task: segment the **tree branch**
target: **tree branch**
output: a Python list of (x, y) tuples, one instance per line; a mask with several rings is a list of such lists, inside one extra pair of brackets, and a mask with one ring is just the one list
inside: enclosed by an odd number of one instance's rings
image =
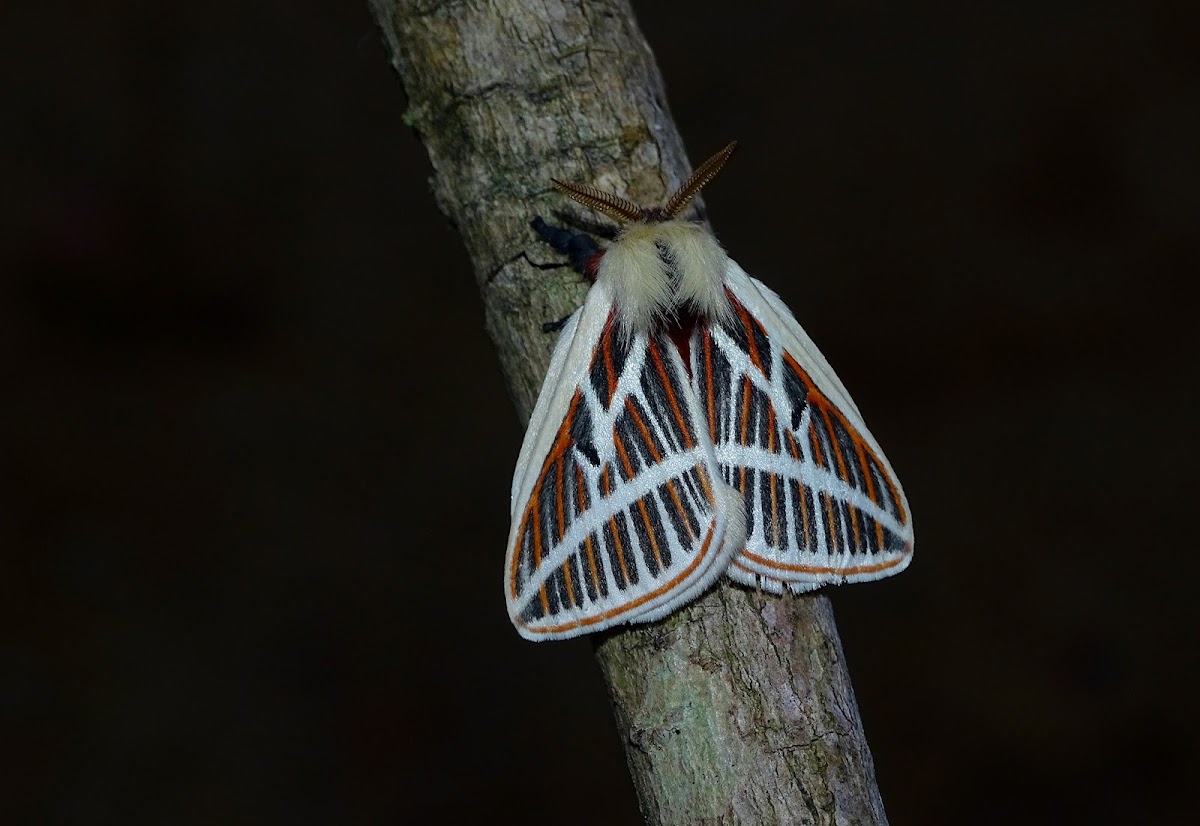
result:
[[(371, 0), (411, 105), (407, 117), (424, 142), (435, 171), (433, 186), (438, 205), (456, 224), (469, 253), (486, 308), (487, 323), (520, 414), (529, 417), (555, 340), (541, 331), (542, 322), (563, 317), (581, 304), (587, 286), (536, 239), (527, 226), (532, 216), (571, 212), (592, 221), (551, 189), (550, 177), (589, 183), (639, 203), (658, 204), (688, 176), (684, 147), (667, 110), (661, 77), (626, 0), (449, 2), (430, 0)], [(887, 823), (828, 600), (822, 595), (774, 597), (724, 583), (665, 621), (597, 635), (595, 651), (609, 690), (643, 813), (650, 824)]]

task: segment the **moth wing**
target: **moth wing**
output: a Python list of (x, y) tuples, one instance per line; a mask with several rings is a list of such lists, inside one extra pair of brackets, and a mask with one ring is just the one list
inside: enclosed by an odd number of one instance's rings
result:
[(602, 280), (592, 286), (584, 305), (563, 329), (523, 445), (513, 483), (512, 518), (504, 574), (509, 615), (521, 635), (532, 640), (567, 638), (622, 623), (654, 620), (693, 599), (725, 571), (733, 554), (744, 546), (743, 508), (739, 493), (716, 478), (714, 448), (703, 425), (704, 413), (674, 346), (640, 334), (627, 341), (615, 323), (613, 298)]
[(702, 397), (722, 479), (744, 494), (747, 536), (744, 550), (733, 560), (728, 573), (735, 580), (778, 592), (785, 586), (798, 593), (826, 584), (877, 579), (902, 571), (912, 558), (913, 532), (908, 503), (895, 473), (839, 378), (779, 297), (731, 261), (725, 283), (734, 311), (732, 323), (699, 326), (693, 346), (693, 367), (698, 394)]

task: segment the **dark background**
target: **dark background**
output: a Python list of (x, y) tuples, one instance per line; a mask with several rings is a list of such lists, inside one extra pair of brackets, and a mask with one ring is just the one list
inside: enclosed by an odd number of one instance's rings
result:
[[(510, 476), (522, 433), (482, 326), (482, 310), (464, 253), (428, 193), (429, 162), (403, 121), (404, 95), (363, 2), (212, 2), (179, 6), (132, 1), (5, 8), (0, 34), (0, 368), (3, 372), (0, 519), (0, 818), (6, 823), (636, 823), (636, 806), (588, 642), (529, 645), (510, 628), (499, 589)], [(1187, 4), (1105, 2), (750, 4), (657, 0), (638, 7), (694, 161), (737, 136), (743, 148), (706, 197), (720, 239), (743, 266), (782, 294), (840, 372), (904, 482), (916, 517), (917, 557), (903, 577), (832, 593), (885, 801), (894, 824), (1192, 823), (1198, 747), (1195, 395), (1200, 29)]]

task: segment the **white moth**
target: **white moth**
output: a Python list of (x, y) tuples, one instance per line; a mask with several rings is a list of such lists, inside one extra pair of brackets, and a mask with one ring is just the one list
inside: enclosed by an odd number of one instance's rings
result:
[(643, 208), (596, 189), (553, 181), (559, 191), (627, 225), (607, 248), (600, 250), (589, 238), (533, 222), (545, 240), (573, 257), (593, 283), (583, 306), (565, 321), (525, 437), (512, 484), (512, 519), (503, 577), (509, 615), (520, 634), (531, 640), (568, 638), (623, 623), (655, 620), (693, 600), (725, 572), (737, 582), (776, 592), (803, 592), (827, 584), (877, 579), (903, 570), (912, 558), (913, 530), (907, 502), (898, 480), (841, 381), (777, 295), (733, 263), (706, 228), (676, 218), (724, 165), (737, 145), (732, 143), (700, 166), (661, 210)]

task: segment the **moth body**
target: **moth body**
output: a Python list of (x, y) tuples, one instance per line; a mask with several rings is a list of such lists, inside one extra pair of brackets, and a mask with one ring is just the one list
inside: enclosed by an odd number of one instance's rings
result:
[(648, 333), (655, 327), (677, 321), (682, 314), (726, 322), (733, 316), (723, 285), (730, 260), (713, 235), (700, 225), (680, 220), (669, 220), (658, 223), (635, 223), (624, 228), (599, 259), (595, 275), (597, 281), (603, 281), (612, 292), (616, 310), (616, 318), (627, 338), (637, 332)]
[(567, 638), (621, 624), (657, 620), (699, 596), (724, 574), (737, 582), (775, 593), (808, 591), (825, 585), (878, 579), (903, 570), (912, 558), (913, 532), (907, 501), (894, 472), (840, 379), (779, 297), (732, 261), (706, 227), (676, 218), (704, 185), (723, 167), (735, 143), (701, 165), (662, 209), (647, 209), (590, 187), (554, 182), (567, 195), (626, 224), (607, 248), (536, 218), (532, 225), (551, 246), (567, 254), (593, 283), (584, 304), (563, 326), (519, 456), (512, 487), (512, 518), (505, 567), (505, 594), (510, 617), (521, 635), (532, 640)]

